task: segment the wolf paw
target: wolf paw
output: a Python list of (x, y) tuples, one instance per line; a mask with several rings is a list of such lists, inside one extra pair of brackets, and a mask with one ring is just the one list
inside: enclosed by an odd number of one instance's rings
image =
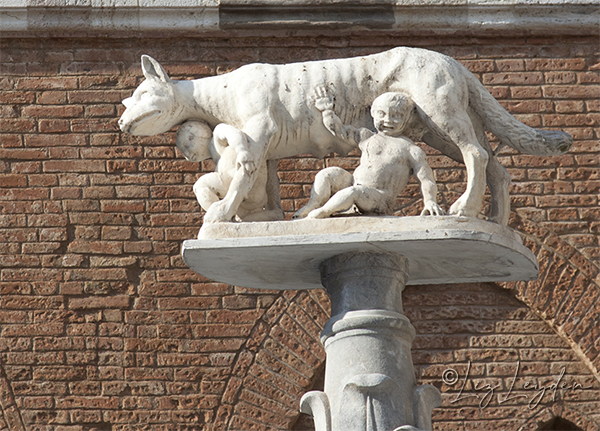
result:
[(461, 197), (451, 206), (448, 213), (451, 215), (462, 217), (477, 217), (481, 209), (480, 206), (476, 206), (469, 203), (468, 200), (463, 197)]

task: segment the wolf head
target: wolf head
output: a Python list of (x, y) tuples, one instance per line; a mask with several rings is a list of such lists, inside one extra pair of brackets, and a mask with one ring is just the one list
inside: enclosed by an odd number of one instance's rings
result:
[(141, 58), (142, 69), (146, 80), (140, 84), (131, 97), (121, 101), (126, 108), (119, 121), (119, 126), (122, 131), (134, 135), (144, 135), (148, 136), (166, 132), (182, 120), (178, 116), (181, 109), (176, 102), (176, 92), (175, 85), (161, 65), (154, 59), (144, 54)]

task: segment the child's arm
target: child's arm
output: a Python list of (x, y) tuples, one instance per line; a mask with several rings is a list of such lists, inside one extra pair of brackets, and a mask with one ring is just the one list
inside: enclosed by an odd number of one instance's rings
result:
[(256, 162), (251, 150), (249, 141), (246, 134), (242, 131), (228, 124), (220, 123), (215, 128), (213, 132), (214, 140), (214, 148), (220, 155), (225, 147), (229, 146), (237, 153), (236, 164), (250, 172), (254, 170), (256, 166)]
[(358, 129), (349, 125), (344, 125), (339, 117), (335, 114), (333, 97), (325, 87), (319, 87), (315, 89), (315, 106), (322, 114), (323, 122), (325, 126), (334, 136), (350, 142), (356, 146), (362, 141), (375, 134), (367, 128), (360, 128)]
[(441, 215), (445, 214), (444, 210), (437, 204), (437, 187), (432, 170), (431, 169), (427, 162), (425, 153), (422, 149), (415, 145), (411, 145), (410, 151), (410, 159), (414, 174), (421, 186), (421, 190), (424, 202), (424, 209), (422, 210), (421, 215)]

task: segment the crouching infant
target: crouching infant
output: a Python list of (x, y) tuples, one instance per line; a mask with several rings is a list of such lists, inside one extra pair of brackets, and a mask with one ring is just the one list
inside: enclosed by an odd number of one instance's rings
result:
[[(216, 166), (215, 171), (202, 176), (196, 181), (193, 190), (201, 207), (206, 211), (203, 222), (209, 222), (221, 219), (221, 214), (227, 212), (227, 208), (223, 208), (224, 199), (234, 185), (233, 190), (247, 190), (247, 196), (240, 204), (234, 218), (237, 221), (283, 220), (283, 212), (278, 204), (278, 191), (272, 192), (279, 187), (276, 170), (276, 162), (265, 162), (255, 165), (252, 150), (261, 151), (254, 149), (245, 132), (223, 123), (217, 125), (213, 132), (205, 122), (190, 120), (180, 126), (176, 135), (176, 144), (188, 160), (199, 161), (212, 158)], [(251, 185), (244, 182), (244, 172), (258, 170), (256, 181)]]
[(371, 113), (377, 133), (365, 128), (358, 129), (344, 124), (334, 112), (333, 98), (325, 88), (318, 88), (315, 92), (315, 105), (322, 113), (324, 126), (335, 136), (358, 146), (362, 152), (360, 162), (353, 175), (339, 167), (329, 167), (317, 173), (308, 204), (294, 214), (293, 218), (326, 218), (337, 212), (343, 212), (355, 205), (362, 214), (389, 215), (393, 213), (397, 195), (402, 191), (409, 181), (411, 169), (420, 183), (424, 204), (421, 215), (443, 215), (445, 211), (436, 203), (437, 189), (432, 170), (427, 163), (424, 151), (407, 138), (402, 136), (410, 120), (414, 105), (411, 99), (402, 93), (385, 93), (377, 98), (372, 104)]

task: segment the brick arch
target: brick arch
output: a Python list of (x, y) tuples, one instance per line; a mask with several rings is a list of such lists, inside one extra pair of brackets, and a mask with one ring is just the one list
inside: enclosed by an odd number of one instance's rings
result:
[(298, 399), (313, 386), (314, 380), (320, 376), (325, 360), (325, 354), (319, 340), (319, 335), (325, 322), (329, 317), (329, 300), (323, 290), (282, 292), (271, 306), (256, 323), (249, 336), (236, 358), (212, 426), (212, 430), (242, 430), (289, 429), (297, 419), (299, 414)]
[(599, 268), (574, 248), (548, 229), (530, 220), (525, 219), (513, 213), (509, 225), (523, 236), (525, 245), (535, 253), (540, 266), (540, 274), (538, 280), (527, 282), (513, 282), (501, 284), (507, 289), (513, 291), (514, 295), (542, 318), (561, 336), (566, 340), (600, 381), (600, 287), (598, 283)]
[[(325, 355), (318, 336), (329, 315), (329, 300), (323, 290), (309, 291), (288, 291), (280, 293), (277, 299), (256, 323), (234, 363), (212, 425), (212, 430), (253, 430), (290, 429), (298, 418), (298, 400), (322, 375)], [(600, 310), (598, 285), (594, 279), (598, 273), (597, 268), (575, 249), (549, 230), (531, 221), (512, 214), (511, 227), (523, 235), (525, 245), (533, 251), (540, 263), (540, 276), (537, 281), (502, 283), (497, 284), (524, 304), (554, 329), (573, 349), (599, 380), (598, 335)], [(561, 405), (543, 410), (562, 417), (579, 425), (585, 419), (584, 429), (596, 429), (594, 423), (577, 412)], [(535, 429), (536, 420), (532, 419), (526, 423)], [(548, 415), (542, 412), (534, 418), (544, 418)]]

